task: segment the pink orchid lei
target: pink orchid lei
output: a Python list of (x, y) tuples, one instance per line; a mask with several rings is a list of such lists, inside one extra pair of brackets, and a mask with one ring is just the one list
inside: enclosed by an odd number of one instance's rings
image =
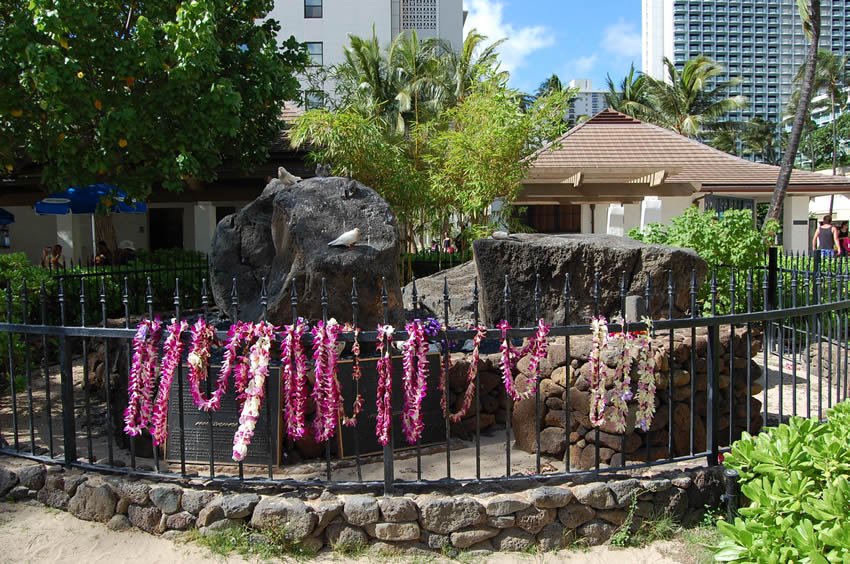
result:
[(427, 378), (429, 371), (429, 365), (427, 357), (429, 346), (424, 333), (424, 327), (421, 321), (417, 319), (406, 324), (405, 328), (409, 337), (403, 347), (403, 361), (404, 373), (402, 379), (403, 383), (404, 403), (402, 418), (402, 426), (403, 432), (409, 444), (415, 444), (420, 438), (424, 427), (424, 423), (421, 409), (422, 403), (427, 391)]
[(307, 360), (303, 345), (302, 338), (307, 328), (307, 324), (305, 320), (299, 317), (294, 324), (285, 326), (281, 336), (282, 368), (282, 390), (286, 423), (286, 433), (294, 440), (301, 439), (305, 433), (305, 414), (307, 394)]
[(207, 323), (201, 316), (191, 328), (191, 348), (187, 358), (189, 366), (188, 377), (190, 392), (196, 406), (203, 411), (217, 411), (220, 407), (221, 399), (226, 390), (229, 373), (222, 369), (215, 389), (209, 398), (206, 398), (201, 390), (201, 382), (206, 381), (212, 345), (216, 343), (215, 332), (215, 327)]
[(153, 444), (156, 446), (164, 444), (167, 437), (167, 417), (169, 394), (176, 369), (181, 359), (184, 345), (181, 339), (182, 333), (188, 330), (188, 323), (184, 320), (173, 319), (168, 329), (168, 336), (163, 346), (163, 353), (158, 391), (153, 409), (152, 421), (152, 430)]
[[(441, 405), (444, 415), (448, 416), (451, 423), (459, 423), (466, 415), (471, 406), (475, 393), (475, 379), (477, 374), (480, 357), (480, 344), (486, 337), (487, 328), (481, 324), (473, 328), (477, 332), (473, 338), (473, 348), (466, 380), (466, 387), (460, 409), (454, 413), (448, 412), (444, 393), (441, 397)], [(441, 362), (440, 387), (440, 391), (445, 390), (446, 382), (446, 372), (443, 364)]]
[(153, 411), (152, 402), (155, 380), (155, 368), (157, 360), (157, 346), (161, 337), (161, 321), (157, 318), (153, 320), (144, 319), (140, 322), (133, 340), (133, 346), (134, 352), (128, 380), (128, 404), (124, 413), (125, 431), (129, 436), (139, 436), (145, 428), (150, 428)]
[[(507, 393), (515, 402), (531, 397), (536, 392), (540, 361), (546, 356), (548, 348), (547, 336), (551, 327), (540, 318), (537, 325), (537, 330), (523, 349), (518, 351), (511, 346), (507, 333), (511, 328), (510, 324), (505, 320), (500, 321), (497, 326), (501, 331), (501, 341), (500, 348), (501, 356), (500, 365), (502, 373), (502, 379)], [(513, 370), (518, 360), (530, 352), (531, 356), (528, 369), (530, 377), (528, 390), (520, 392), (516, 390), (513, 375)]]
[(341, 404), (340, 391), (337, 376), (337, 356), (335, 346), (342, 327), (332, 318), (326, 322), (319, 321), (313, 329), (313, 352), (315, 379), (312, 395), (316, 406), (316, 413), (314, 421), (316, 441), (321, 442), (326, 441), (333, 437), (336, 429), (338, 415)]
[(614, 333), (609, 338), (623, 341), (623, 353), (617, 364), (612, 379), (614, 388), (608, 393), (610, 404), (613, 408), (610, 417), (615, 429), (619, 433), (625, 432), (626, 426), (626, 417), (628, 413), (628, 402), (633, 396), (630, 385), (631, 379), (630, 375), (633, 363), (639, 354), (633, 333), (625, 332)]
[(391, 394), (392, 384), (392, 373), (391, 348), (393, 329), (392, 325), (378, 325), (376, 349), (380, 355), (377, 365), (378, 377), (376, 405), (377, 409), (376, 430), (378, 441), (383, 447), (389, 444), (392, 418)]
[(655, 379), (655, 358), (652, 349), (652, 342), (648, 334), (651, 329), (651, 321), (645, 317), (644, 321), (647, 325), (647, 332), (638, 333), (634, 335), (637, 348), (639, 352), (637, 358), (638, 390), (637, 394), (638, 406), (636, 417), (636, 424), (645, 432), (649, 430), (655, 413), (656, 384)]
[(593, 319), (591, 323), (592, 339), (592, 346), (589, 358), (591, 368), (590, 381), (590, 389), (591, 393), (589, 419), (594, 426), (600, 426), (604, 421), (604, 413), (606, 405), (606, 384), (608, 380), (607, 366), (601, 359), (601, 351), (608, 343), (608, 332), (607, 321), (602, 315)]
[[(360, 380), (362, 375), (362, 370), (360, 364), (360, 359), (361, 349), (359, 339), (360, 329), (356, 326), (352, 328), (346, 326), (346, 330), (352, 330), (354, 335), (354, 340), (352, 346), (353, 363), (352, 368), (352, 379), (356, 382)], [(358, 392), (356, 397), (352, 405), (352, 414), (349, 418), (345, 413), (344, 407), (340, 401), (339, 415), (342, 425), (349, 427), (355, 427), (358, 415), (361, 413), (364, 403), (363, 395)]]
[(271, 344), (274, 336), (275, 327), (266, 321), (253, 324), (244, 324), (249, 327), (253, 343), (250, 348), (249, 361), (246, 371), (244, 391), (241, 395), (243, 400), (238, 429), (234, 436), (232, 459), (237, 462), (244, 460), (249, 445), (253, 437), (260, 410), (265, 393), (265, 382), (267, 378)]

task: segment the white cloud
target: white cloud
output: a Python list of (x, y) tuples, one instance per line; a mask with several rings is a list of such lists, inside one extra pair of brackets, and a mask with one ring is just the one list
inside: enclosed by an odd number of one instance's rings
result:
[(604, 39), (601, 46), (606, 50), (620, 57), (637, 57), (641, 55), (642, 45), (641, 36), (634, 23), (628, 22), (621, 19), (617, 22), (606, 27), (604, 31)]
[(535, 51), (553, 45), (555, 41), (554, 32), (545, 26), (526, 26), (518, 28), (503, 19), (504, 2), (497, 0), (464, 0), (464, 7), (468, 12), (464, 32), (474, 29), (486, 36), (489, 42), (506, 39), (498, 48), (503, 69), (512, 72), (523, 66), (525, 59)]
[(563, 62), (559, 68), (557, 73), (566, 85), (570, 80), (579, 79), (586, 79), (590, 77), (592, 71), (599, 59), (599, 54), (592, 54), (570, 59)]

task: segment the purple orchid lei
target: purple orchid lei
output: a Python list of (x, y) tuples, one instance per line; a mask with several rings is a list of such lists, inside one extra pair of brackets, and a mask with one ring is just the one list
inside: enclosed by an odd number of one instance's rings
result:
[(638, 355), (633, 333), (625, 332), (610, 334), (609, 340), (621, 340), (623, 344), (623, 353), (616, 366), (612, 379), (613, 387), (608, 394), (611, 407), (610, 418), (618, 434), (626, 431), (626, 417), (628, 413), (628, 401), (632, 399), (631, 382), (630, 374), (634, 362)]
[[(508, 394), (514, 401), (519, 401), (534, 395), (539, 377), (539, 363), (546, 356), (548, 348), (547, 336), (551, 327), (540, 318), (537, 325), (537, 329), (525, 347), (519, 351), (513, 348), (508, 338), (507, 333), (511, 328), (510, 324), (505, 320), (500, 321), (497, 326), (501, 331), (501, 339), (500, 348), (501, 356), (500, 365), (503, 383)], [(529, 385), (528, 389), (521, 392), (516, 390), (513, 370), (518, 360), (530, 352), (531, 358), (529, 362)]]
[(316, 406), (316, 413), (314, 421), (316, 441), (321, 442), (326, 441), (333, 437), (336, 429), (338, 415), (341, 404), (340, 391), (337, 376), (337, 355), (335, 347), (341, 328), (335, 319), (331, 319), (326, 323), (320, 320), (313, 329), (313, 352), (315, 379), (312, 395)]
[(285, 326), (281, 336), (282, 368), (282, 391), (286, 421), (286, 433), (294, 440), (302, 439), (306, 431), (305, 422), (305, 414), (307, 394), (307, 360), (302, 341), (303, 336), (307, 328), (307, 324), (305, 320), (299, 317), (294, 324)]
[(604, 423), (604, 413), (606, 405), (606, 383), (608, 379), (607, 366), (601, 360), (601, 351), (608, 343), (608, 330), (607, 321), (604, 317), (600, 316), (591, 320), (592, 346), (589, 358), (590, 368), (590, 386), (591, 398), (589, 412), (589, 420), (595, 427)]
[(265, 382), (268, 376), (268, 368), (271, 345), (276, 329), (272, 324), (265, 322), (260, 322), (252, 324), (245, 324), (250, 328), (253, 339), (249, 354), (249, 361), (244, 391), (242, 395), (243, 401), (239, 421), (239, 426), (234, 436), (232, 459), (237, 462), (244, 460), (255, 430), (265, 392)]
[(128, 404), (124, 413), (125, 431), (129, 436), (139, 436), (145, 428), (150, 429), (153, 412), (152, 402), (155, 380), (155, 368), (157, 360), (157, 346), (161, 337), (161, 321), (157, 318), (153, 320), (144, 319), (140, 322), (133, 340), (133, 347), (134, 351), (131, 368), (128, 380)]
[(378, 377), (376, 404), (377, 409), (376, 432), (379, 444), (383, 446), (389, 445), (392, 416), (391, 395), (392, 385), (392, 363), (390, 355), (390, 350), (394, 328), (390, 325), (378, 325), (378, 331), (376, 348), (380, 356), (377, 363)]
[(647, 332), (635, 333), (635, 338), (639, 353), (637, 359), (638, 389), (637, 395), (638, 405), (636, 416), (636, 424), (645, 432), (649, 430), (655, 413), (656, 383), (655, 378), (655, 358), (652, 348), (652, 342), (648, 333), (651, 329), (651, 321), (645, 317), (644, 321), (647, 325)]
[(191, 395), (196, 406), (203, 411), (217, 411), (220, 407), (221, 399), (226, 390), (228, 373), (222, 370), (223, 379), (219, 377), (216, 388), (207, 399), (201, 390), (201, 382), (206, 381), (212, 345), (216, 342), (214, 326), (209, 324), (201, 316), (191, 328), (191, 348), (187, 358), (189, 369), (187, 376)]
[(429, 365), (427, 357), (429, 346), (424, 330), (424, 324), (418, 319), (407, 323), (405, 327), (409, 337), (403, 348), (403, 365), (404, 369), (403, 380), (404, 405), (402, 416), (402, 426), (403, 432), (409, 444), (415, 444), (420, 438), (424, 427), (424, 423), (421, 409), (422, 403), (427, 391), (427, 378), (429, 371)]
[[(237, 375), (234, 386), (240, 394), (244, 389), (244, 377), (247, 359), (241, 353), (243, 347), (249, 345), (252, 338), (252, 324), (237, 321), (230, 327), (218, 380), (218, 386), (223, 394), (226, 389), (227, 382), (233, 372), (237, 369)], [(209, 408), (215, 412), (220, 406), (220, 395), (217, 402)]]
[(177, 366), (180, 362), (184, 346), (181, 337), (183, 333), (188, 330), (188, 323), (184, 320), (173, 319), (168, 329), (168, 335), (163, 346), (163, 353), (158, 391), (153, 409), (152, 421), (152, 430), (153, 444), (156, 446), (164, 444), (167, 438), (167, 417), (169, 393)]

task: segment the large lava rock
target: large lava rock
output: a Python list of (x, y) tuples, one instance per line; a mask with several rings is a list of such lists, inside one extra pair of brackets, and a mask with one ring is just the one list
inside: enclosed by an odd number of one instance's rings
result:
[(599, 283), (599, 313), (610, 318), (621, 310), (620, 288), (622, 276), (626, 279), (626, 294), (644, 296), (647, 280), (651, 281), (651, 298), (647, 308), (649, 315), (655, 319), (668, 317), (668, 273), (672, 272), (674, 307), (674, 317), (684, 314), (689, 308), (692, 270), (696, 271), (698, 288), (707, 274), (707, 264), (693, 250), (657, 245), (649, 245), (624, 237), (601, 235), (559, 235), (519, 234), (510, 239), (480, 239), (473, 243), (475, 262), (479, 281), (481, 318), (491, 326), (504, 317), (504, 295), (506, 275), (510, 290), (510, 321), (515, 326), (527, 326), (534, 323), (534, 296), (537, 272), (540, 276), (540, 313), (548, 321), (562, 323), (564, 316), (563, 290), (565, 275), (569, 272), (571, 305), (568, 320), (574, 323), (587, 323), (594, 312), (594, 279), (597, 272)]
[(476, 270), (473, 260), (460, 265), (417, 280), (404, 287), (403, 294), (405, 306), (409, 309), (413, 309), (413, 288), (415, 284), (417, 293), (416, 300), (422, 311), (421, 317), (430, 316), (443, 321), (445, 313), (444, 305), (444, 291), (446, 283), (449, 289), (448, 312), (448, 321), (450, 326), (464, 328), (473, 323), (474, 319), (473, 299)]
[[(257, 320), (262, 315), (261, 280), (265, 276), (267, 289), (268, 319), (274, 323), (291, 322), (291, 288), (294, 283), (298, 296), (298, 314), (312, 320), (322, 318), (321, 283), (325, 278), (329, 315), (342, 321), (351, 319), (352, 279), (356, 276), (359, 300), (359, 325), (371, 329), (384, 319), (381, 299), (382, 277), (386, 278), (390, 323), (397, 324), (402, 320), (402, 305), (397, 268), (399, 253), (397, 221), (388, 204), (373, 190), (354, 180), (334, 177), (308, 179), (289, 186), (273, 180), (255, 201), (219, 223), (213, 241), (211, 277), (216, 304), (223, 310), (230, 313), (231, 291), (235, 277), (239, 304), (238, 318), (245, 320)], [(328, 243), (345, 231), (358, 227), (361, 232), (361, 240), (352, 247), (328, 247)]]

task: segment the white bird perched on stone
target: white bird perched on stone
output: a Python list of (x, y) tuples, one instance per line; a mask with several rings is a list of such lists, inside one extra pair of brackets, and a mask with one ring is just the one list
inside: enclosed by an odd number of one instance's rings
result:
[(501, 230), (499, 231), (494, 231), (492, 235), (492, 239), (503, 240), (514, 240), (518, 239), (507, 231)]
[(278, 179), (286, 186), (290, 186), (302, 180), (302, 177), (295, 176), (290, 173), (281, 165), (278, 169)]
[(353, 246), (359, 241), (360, 237), (360, 231), (358, 227), (354, 229), (345, 232), (336, 239), (327, 244), (330, 246), (345, 246), (349, 248)]

